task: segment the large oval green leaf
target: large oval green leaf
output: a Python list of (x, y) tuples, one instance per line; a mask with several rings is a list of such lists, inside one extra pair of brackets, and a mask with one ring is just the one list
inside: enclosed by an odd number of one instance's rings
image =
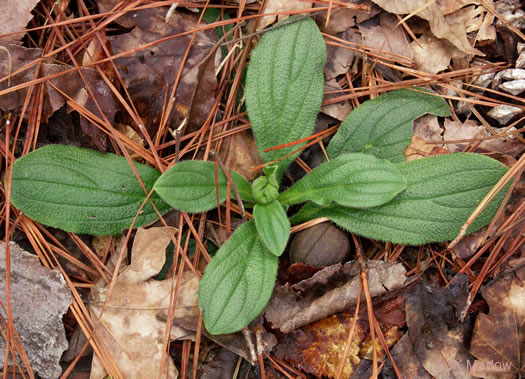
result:
[(249, 324), (265, 307), (273, 291), (277, 270), (278, 258), (269, 252), (264, 246), (257, 233), (255, 224), (252, 220), (240, 226), (219, 250), (207, 267), (200, 283), (199, 292), (199, 304), (204, 309), (203, 318), (207, 330), (212, 334), (223, 334), (236, 332)]
[[(219, 203), (225, 202), (227, 195), (227, 178), (219, 167), (216, 172), (215, 163), (206, 161), (184, 161), (178, 163), (164, 173), (154, 185), (156, 192), (169, 204), (173, 207), (182, 211), (195, 213), (204, 212), (217, 207), (217, 190), (219, 197)], [(252, 193), (250, 184), (236, 172), (231, 173), (232, 180), (239, 192), (240, 197), (246, 201), (253, 201)], [(230, 197), (234, 198), (234, 192), (232, 188)]]
[[(49, 145), (38, 149), (16, 160), (13, 166), (12, 177), (11, 198), (12, 204), (29, 217), (41, 223), (70, 232), (98, 235), (109, 235), (118, 233), (130, 226), (146, 196), (127, 160), (123, 157), (112, 154), (105, 154), (92, 150), (62, 145)], [(133, 163), (148, 192), (161, 173), (155, 169), (140, 163)], [(138, 227), (143, 226), (157, 219), (157, 214), (148, 201), (133, 226)], [(159, 212), (163, 214), (172, 208), (153, 193), (151, 200)]]
[(327, 151), (329, 157), (333, 159), (343, 153), (362, 152), (369, 153), (396, 163), (405, 161), (404, 152), (405, 148), (410, 144), (413, 132), (413, 121), (417, 118), (428, 113), (439, 116), (447, 116), (450, 112), (446, 101), (438, 96), (422, 93), (423, 89), (418, 88), (417, 91), (413, 90), (403, 89), (389, 92), (372, 100), (366, 101), (351, 112), (341, 125), (328, 146)]
[[(465, 153), (458, 153), (433, 157), (412, 161), (399, 165), (400, 172), (407, 178), (407, 188), (389, 203), (371, 209), (359, 209), (336, 206), (321, 207), (308, 203), (291, 221), (297, 223), (319, 217), (328, 217), (337, 224), (347, 230), (369, 238), (403, 244), (418, 245), (433, 242), (442, 242), (455, 238), (463, 225), (484, 197), (506, 172), (508, 168), (496, 160), (477, 154)], [(467, 230), (469, 234), (488, 224), (494, 216), (504, 196), (504, 191), (501, 191)]]
[(287, 244), (290, 234), (290, 223), (283, 206), (276, 200), (268, 204), (256, 204), (253, 211), (257, 231), (265, 247), (274, 255), (279, 256), (282, 254)]
[(323, 163), (307, 175), (288, 190), (280, 195), (279, 200), (282, 204), (289, 205), (307, 201), (312, 201), (320, 205), (329, 205), (334, 202), (347, 207), (374, 207), (385, 203), (389, 201), (406, 188), (406, 180), (394, 163), (387, 160), (381, 159), (369, 154), (360, 153), (342, 154), (330, 162)]
[[(259, 152), (266, 163), (287, 155), (302, 145), (297, 145), (265, 153), (264, 150), (309, 136), (312, 132), (322, 99), (324, 82), (323, 69), (326, 59), (326, 49), (324, 41), (314, 21), (308, 18), (295, 17), (299, 20), (293, 23), (294, 18), (287, 19), (285, 23), (266, 33), (253, 51), (247, 73), (246, 84), (246, 105)], [(294, 154), (278, 163), (278, 178), (298, 154)]]

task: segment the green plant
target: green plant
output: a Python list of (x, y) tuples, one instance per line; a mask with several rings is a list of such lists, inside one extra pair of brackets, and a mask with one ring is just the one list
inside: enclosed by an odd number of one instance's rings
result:
[[(235, 172), (224, 173), (215, 162), (185, 161), (178, 163), (162, 175), (145, 165), (134, 164), (144, 184), (143, 189), (125, 159), (111, 154), (102, 154), (65, 146), (48, 146), (15, 161), (12, 177), (12, 202), (29, 216), (43, 223), (77, 233), (110, 234), (129, 227), (140, 205), (146, 203), (134, 226), (144, 225), (155, 219), (152, 203), (161, 214), (172, 207), (187, 212), (204, 212), (216, 207), (227, 198), (227, 185), (230, 178), (241, 199), (253, 208), (254, 219), (242, 224), (219, 250), (206, 269), (200, 285), (199, 302), (204, 311), (205, 327), (212, 334), (230, 333), (242, 329), (264, 309), (273, 291), (279, 257), (286, 248), (290, 232), (290, 222), (286, 213), (288, 205), (307, 203), (291, 221), (297, 223), (316, 217), (327, 217), (345, 229), (370, 238), (412, 245), (445, 241), (454, 237), (475, 208), (506, 171), (505, 166), (492, 159), (474, 154), (451, 154), (404, 163), (404, 150), (410, 142), (413, 119), (427, 113), (445, 117), (449, 112), (446, 101), (422, 89), (394, 91), (364, 103), (353, 111), (342, 124), (327, 149), (330, 160), (321, 165), (285, 191), (279, 192), (282, 175), (294, 158), (300, 145), (288, 146), (279, 150), (265, 151), (269, 148), (305, 138), (311, 134), (323, 95), (323, 67), (326, 59), (325, 44), (314, 22), (306, 18), (297, 18), (265, 34), (253, 52), (247, 74), (246, 93), (247, 108), (259, 152), (267, 164), (263, 175), (250, 184)], [(474, 231), (489, 223), (502, 199), (501, 193), (473, 223), (468, 232)], [(146, 202), (146, 195), (152, 187), (156, 193)]]
[[(47, 145), (17, 160), (13, 165), (11, 195), (11, 202), (29, 217), (45, 224), (71, 232), (99, 235), (109, 235), (119, 233), (124, 229), (130, 227), (141, 205), (146, 199), (146, 195), (152, 188), (160, 173), (152, 167), (134, 162), (134, 166), (143, 184), (138, 181), (133, 170), (125, 158), (112, 154), (103, 154), (96, 151), (61, 145)], [(146, 202), (135, 223), (135, 227), (146, 225), (158, 218), (153, 204), (162, 215), (172, 208), (156, 195), (152, 194), (151, 202)]]

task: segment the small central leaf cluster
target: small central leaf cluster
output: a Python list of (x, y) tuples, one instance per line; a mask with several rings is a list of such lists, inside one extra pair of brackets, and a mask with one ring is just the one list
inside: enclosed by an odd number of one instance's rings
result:
[(264, 171), (266, 175), (260, 177), (255, 180), (252, 185), (252, 194), (257, 203), (265, 205), (277, 200), (279, 193), (279, 186), (276, 174), (277, 166), (272, 166), (271, 168), (265, 167)]
[[(231, 176), (232, 184), (238, 187), (240, 196), (246, 201), (254, 202), (252, 220), (240, 227), (220, 249), (207, 268), (202, 278), (199, 301), (203, 309), (205, 326), (210, 333), (218, 334), (234, 332), (244, 327), (262, 311), (271, 295), (275, 278), (278, 258), (284, 251), (289, 239), (291, 226), (285, 208), (290, 205), (305, 202), (326, 206), (337, 204), (347, 207), (362, 208), (376, 207), (389, 202), (407, 188), (407, 181), (397, 166), (389, 161), (365, 153), (345, 153), (331, 161), (322, 164), (286, 191), (279, 193), (277, 182), (277, 167), (265, 168), (265, 175), (255, 180), (251, 187), (251, 193), (245, 189), (249, 186), (238, 174), (216, 172), (214, 163), (201, 161), (181, 162), (162, 175), (154, 185), (156, 192), (170, 205), (180, 210), (190, 212), (195, 210), (206, 211), (217, 206), (217, 190), (221, 202), (226, 198), (227, 176)], [(192, 201), (190, 194), (199, 194), (198, 200)], [(189, 181), (176, 180), (184, 175)]]
[[(323, 95), (323, 68), (326, 58), (326, 47), (318, 28), (311, 19), (296, 17), (265, 34), (252, 54), (246, 80), (246, 104), (258, 150), (266, 163), (278, 162), (264, 169), (265, 175), (255, 180), (252, 185), (236, 172), (223, 172), (216, 161), (181, 161), (162, 174), (148, 166), (136, 162), (134, 171), (123, 157), (66, 146), (46, 146), (19, 159), (13, 164), (11, 202), (28, 216), (42, 223), (76, 233), (113, 234), (131, 226), (144, 226), (172, 208), (187, 212), (206, 212), (219, 206), (230, 195), (227, 189), (233, 187), (247, 206), (253, 206), (253, 219), (240, 226), (219, 250), (207, 267), (200, 283), (199, 300), (206, 329), (213, 334), (232, 333), (244, 328), (264, 309), (273, 291), (279, 256), (285, 251), (291, 228), (285, 209), (294, 204), (307, 203), (292, 219), (295, 224), (317, 217), (327, 217), (344, 229), (370, 238), (413, 245), (452, 239), (484, 197), (506, 172), (506, 167), (492, 159), (475, 154), (451, 154), (404, 163), (404, 150), (410, 142), (413, 119), (428, 113), (444, 117), (450, 112), (444, 100), (421, 89), (393, 91), (366, 102), (351, 112), (334, 136), (327, 149), (329, 159), (285, 191), (279, 192), (282, 174), (297, 155), (297, 144), (278, 150), (268, 148), (303, 139), (312, 133)], [(486, 208), (467, 231), (472, 233), (490, 222), (503, 198), (502, 192)], [(151, 189), (156, 190), (150, 198), (146, 196)]]

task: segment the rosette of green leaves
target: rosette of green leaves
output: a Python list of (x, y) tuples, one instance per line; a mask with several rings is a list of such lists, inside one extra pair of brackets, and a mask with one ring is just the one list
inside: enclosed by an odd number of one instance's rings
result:
[[(289, 205), (308, 202), (292, 220), (295, 224), (316, 217), (327, 217), (345, 229), (370, 238), (408, 244), (439, 242), (453, 238), (482, 199), (508, 169), (493, 159), (474, 154), (452, 154), (404, 163), (403, 152), (410, 142), (413, 119), (427, 113), (445, 117), (450, 110), (441, 98), (421, 89), (393, 91), (363, 104), (354, 110), (342, 124), (327, 149), (330, 161), (322, 164), (286, 191), (279, 193), (281, 175), (297, 154), (292, 152), (301, 145), (266, 152), (268, 148), (289, 143), (310, 135), (320, 106), (323, 92), (323, 67), (326, 57), (325, 45), (317, 26), (308, 18), (295, 17), (286, 21), (264, 35), (253, 52), (247, 73), (246, 94), (248, 112), (259, 151), (267, 164), (264, 174), (251, 185), (235, 172), (224, 173), (215, 162), (193, 161), (179, 162), (163, 174), (143, 164), (133, 163), (133, 168), (124, 157), (65, 146), (44, 147), (17, 160), (13, 166), (11, 196), (12, 203), (30, 217), (45, 224), (76, 233), (113, 234), (131, 226), (136, 218), (135, 226), (145, 225), (173, 207), (185, 212), (205, 212), (218, 206), (227, 198), (228, 179), (237, 190), (242, 200), (254, 205), (254, 219), (240, 226), (219, 250), (206, 269), (200, 284), (199, 300), (206, 329), (213, 334), (230, 333), (242, 329), (263, 310), (273, 291), (278, 259), (285, 249), (291, 231), (286, 209)], [(473, 232), (491, 221), (503, 196), (501, 192), (467, 231)], [(156, 192), (147, 199), (152, 187)]]

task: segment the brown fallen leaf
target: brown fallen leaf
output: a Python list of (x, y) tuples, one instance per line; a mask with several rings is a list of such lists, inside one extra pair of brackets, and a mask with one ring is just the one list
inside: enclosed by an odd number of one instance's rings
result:
[(483, 21), (485, 13), (486, 12), (484, 8), (479, 6), (469, 5), (458, 10), (446, 16), (451, 22), (460, 24), (464, 25), (466, 33), (470, 33), (479, 30)]
[(253, 136), (244, 131), (242, 132), (233, 134), (223, 140), (223, 148), (219, 151), (219, 155), (227, 169), (230, 168), (243, 176), (247, 181), (252, 181), (262, 173), (262, 169), (254, 170), (254, 167), (260, 166), (264, 163), (257, 150)]
[(406, 316), (408, 328), (408, 333), (414, 352), (419, 359), (422, 365), (432, 376), (440, 378), (469, 378), (467, 362), (470, 356), (466, 345), (471, 329), (470, 322), (460, 323), (455, 313), (464, 311), (464, 302), (454, 307), (456, 298), (463, 298), (466, 293), (468, 298), (468, 288), (465, 284), (461, 289), (441, 288), (431, 283), (420, 281), (406, 295)]
[[(404, 334), (397, 326), (393, 326), (382, 332), (387, 346), (390, 347), (397, 343)], [(372, 338), (370, 334), (369, 334), (362, 344), (359, 354), (361, 357), (369, 360), (373, 360), (374, 348), (374, 343), (372, 343)], [(377, 352), (379, 357), (384, 357), (384, 353), (382, 345), (380, 340), (376, 336), (375, 343), (375, 349)]]
[(458, 242), (452, 249), (453, 253), (459, 258), (465, 260), (475, 254), (477, 250), (486, 240), (485, 238), (486, 234), (486, 228), (484, 228), (477, 232), (471, 234), (467, 236)]
[(0, 42), (18, 44), (25, 33), (25, 27), (34, 16), (30, 13), (39, 2), (39, 0), (28, 0), (18, 1), (0, 0), (0, 36), (5, 34), (18, 33), (10, 36), (0, 38)]
[[(337, 77), (346, 73), (351, 69), (356, 58), (356, 52), (345, 45), (327, 45), (327, 62), (324, 69), (325, 76), (324, 97), (324, 102), (332, 98), (341, 96), (342, 88), (338, 82)], [(321, 108), (321, 112), (334, 118), (340, 121), (344, 120), (352, 109), (349, 101), (345, 100), (337, 103), (324, 105)], [(358, 33), (354, 28), (350, 28), (336, 35), (337, 38), (355, 45), (361, 44), (362, 40)]]
[(197, 377), (203, 379), (210, 379), (231, 378), (235, 377), (236, 370), (236, 366), (239, 359), (239, 356), (232, 352), (224, 348), (220, 348), (216, 355), (214, 356), (212, 360), (206, 363), (201, 367), (199, 368), (199, 372), (197, 373)]
[[(398, 328), (402, 328), (406, 325), (405, 308), (405, 298), (404, 293), (410, 289), (410, 283), (409, 285), (394, 291), (390, 291), (384, 295), (374, 299), (373, 303), (374, 315), (377, 321), (385, 328), (390, 328), (393, 326), (397, 326)], [(368, 316), (366, 308), (362, 308), (360, 314), (359, 313), (360, 318), (367, 318)], [(386, 297), (386, 299), (381, 299), (382, 297)]]
[[(146, 119), (145, 125), (157, 125), (162, 111), (165, 107), (165, 95), (170, 96), (185, 54), (192, 37), (191, 33), (186, 35), (170, 39), (146, 49), (139, 49), (134, 53), (115, 60), (116, 65), (133, 102), (142, 118)], [(168, 102), (174, 101), (174, 106), (168, 122), (176, 129), (187, 118), (186, 131), (192, 131), (200, 128), (207, 118), (215, 100), (215, 91), (217, 84), (214, 48), (217, 38), (214, 29), (209, 29), (196, 34), (173, 99), (168, 99)], [(157, 7), (129, 12), (123, 17), (119, 18), (119, 22), (134, 29), (130, 32), (108, 38), (115, 54), (132, 51), (142, 45), (198, 28), (199, 15), (177, 10), (166, 24), (164, 20), (168, 7)], [(104, 8), (109, 7), (107, 3)]]
[[(437, 116), (431, 115), (424, 115), (414, 121), (414, 125), (413, 129), (414, 135), (416, 135), (428, 142), (442, 142), (442, 137), (443, 129), (439, 124)], [(440, 146), (439, 144), (435, 146)]]
[[(52, 114), (68, 102), (68, 97), (80, 106), (85, 108), (96, 116), (102, 118), (94, 101), (89, 95), (84, 82), (77, 72), (70, 72), (45, 82), (45, 95), (42, 113), (42, 121), (46, 122)], [(81, 68), (82, 72), (98, 104), (107, 118), (112, 122), (117, 111), (117, 104), (110, 90), (106, 84), (100, 77), (96, 70), (88, 68)], [(11, 44), (0, 44), (10, 51), (12, 62), (12, 72), (40, 58), (43, 53), (43, 49), (30, 49)], [(0, 110), (21, 112), (29, 87), (0, 96)], [(81, 118), (81, 125), (85, 133), (89, 135), (93, 143), (101, 150), (105, 151), (107, 146), (107, 136), (96, 127), (91, 125), (87, 120)], [(11, 87), (28, 82), (35, 79), (35, 72), (38, 65), (34, 65), (30, 68), (10, 78)], [(39, 77), (46, 77), (63, 72), (71, 67), (64, 65), (42, 63), (39, 67)], [(5, 76), (9, 74), (9, 68), (6, 61), (0, 59), (0, 76)], [(7, 80), (0, 82), (0, 90), (9, 88)]]
[(491, 283), (483, 287), (481, 292), (490, 309), (489, 314), (479, 313), (474, 328), (470, 349), (470, 353), (477, 359), (471, 367), (470, 374), (484, 378), (509, 378), (522, 377), (525, 373), (525, 264), (515, 269), (507, 272)]
[(407, 161), (424, 158), (426, 157), (450, 153), (450, 151), (441, 147), (428, 143), (423, 139), (416, 135), (413, 135), (411, 139), (411, 143), (405, 150), (405, 155)]
[[(296, 11), (311, 8), (313, 3), (307, 1), (295, 0), (266, 0), (262, 14), (271, 13)], [(271, 24), (276, 20), (281, 21), (289, 17), (289, 15), (279, 15), (278, 18), (275, 14), (261, 17), (257, 26), (257, 32), (263, 29), (267, 26)]]
[[(11, 280), (10, 284), (11, 306), (15, 331), (20, 337), (32, 369), (44, 378), (59, 378), (62, 372), (59, 362), (62, 354), (68, 347), (62, 318), (72, 301), (71, 293), (62, 276), (58, 270), (49, 270), (41, 265), (37, 256), (22, 249), (12, 241), (10, 247), (10, 258)], [(0, 296), (4, 305), (4, 301), (6, 294), (6, 243), (0, 241)], [(0, 364), (4, 366), (5, 334), (0, 339)], [(3, 305), (0, 309), (0, 315), (3, 321), (3, 333), (5, 333), (5, 323), (8, 318)], [(11, 364), (11, 355), (8, 362)]]
[(495, 19), (495, 15), (488, 12), (485, 16), (482, 22), (476, 37), (480, 41), (489, 41), (491, 42), (496, 40), (496, 29), (493, 24)]
[(439, 124), (437, 117), (432, 115), (426, 115), (414, 121), (414, 133), (411, 140), (411, 144), (405, 149), (405, 154), (407, 161), (436, 155), (445, 154), (451, 152), (442, 144), (436, 144), (435, 142), (443, 142), (442, 132), (443, 134), (443, 129)]
[[(324, 105), (321, 108), (321, 112), (337, 120), (342, 121), (346, 118), (352, 109), (352, 108), (349, 102), (345, 100), (336, 103)], [(323, 101), (329, 100), (333, 98), (341, 96), (343, 90), (340, 84), (334, 79), (325, 81), (324, 90), (325, 95)]]
[[(490, 134), (485, 127), (471, 120), (466, 120), (464, 123), (447, 119), (445, 119), (444, 125), (445, 131), (443, 136), (444, 142), (482, 138), (489, 136)], [(460, 143), (447, 143), (448, 149), (452, 152), (462, 152), (468, 145), (472, 146), (478, 144), (477, 140), (472, 142)], [(484, 140), (478, 147), (484, 148)]]
[[(130, 125), (126, 125), (117, 123), (113, 126), (123, 134), (138, 145), (144, 148), (144, 140), (140, 134), (134, 129)], [(142, 158), (140, 154), (136, 153), (130, 148), (127, 148), (128, 152), (133, 160), (141, 161)]]
[[(414, 354), (413, 347), (408, 334), (405, 334), (395, 345), (391, 350), (391, 354), (394, 361), (403, 378), (410, 378), (431, 379), (432, 377), (423, 367), (418, 357)], [(392, 366), (391, 362), (387, 360), (382, 371), (383, 376), (386, 378), (395, 378), (396, 375)]]
[[(0, 76), (5, 77), (25, 65), (38, 59), (42, 54), (43, 50), (34, 48), (26, 48), (8, 43), (0, 42), (0, 68)], [(15, 92), (11, 92), (0, 97), (0, 109), (5, 111), (16, 110), (21, 110), (24, 100), (28, 90), (25, 88)], [(0, 81), (0, 90), (4, 90), (10, 87), (30, 81), (34, 78), (35, 68), (32, 68), (16, 75), (12, 75), (9, 80)], [(44, 120), (45, 122), (52, 112), (49, 112), (49, 100), (44, 103)], [(6, 52), (9, 52), (8, 56)]]
[[(327, 81), (335, 79), (340, 75), (345, 74), (351, 67), (357, 54), (354, 50), (350, 49), (348, 45), (342, 44), (343, 46), (329, 44), (327, 47), (327, 61), (324, 69), (325, 77)], [(362, 43), (361, 37), (355, 29), (351, 28), (336, 35), (337, 38), (355, 45), (358, 45)]]
[(286, 281), (289, 283), (294, 284), (303, 280), (310, 278), (314, 274), (323, 268), (306, 265), (302, 263), (293, 263), (287, 268), (286, 273)]
[[(317, 377), (336, 377), (344, 352), (346, 342), (353, 319), (352, 315), (345, 313), (341, 313), (330, 316), (299, 329), (293, 330), (275, 349), (275, 355), (279, 358), (304, 371)], [(362, 360), (359, 355), (362, 343), (368, 334), (368, 322), (361, 319), (357, 321), (355, 331), (350, 344), (350, 351), (344, 367), (343, 377), (349, 378)]]
[[(395, 16), (382, 12), (377, 17), (362, 23), (358, 25), (359, 30), (363, 36), (366, 46), (380, 50), (380, 56), (384, 51), (392, 54), (384, 54), (391, 57), (395, 54), (397, 60), (408, 65), (413, 57), (413, 51), (408, 41), (403, 27), (398, 22), (398, 20)], [(399, 57), (404, 57), (404, 60)]]
[[(515, 162), (514, 159), (519, 158), (525, 150), (525, 144), (515, 138), (511, 136), (505, 136), (501, 137), (488, 139), (482, 142), (482, 146), (478, 148), (478, 153), (486, 153), (499, 154), (504, 151), (506, 157), (501, 157), (500, 161), (510, 167), (511, 163)], [(512, 130), (507, 131), (512, 133)]]
[(468, 5), (475, 5), (477, 6), (485, 4), (493, 6), (493, 0), (441, 0), (437, 3), (439, 8), (444, 15), (448, 15), (457, 11)]
[[(212, 335), (207, 333), (204, 327), (201, 331), (202, 334), (219, 345), (251, 362), (251, 357), (250, 352), (247, 346), (245, 336), (240, 332), (229, 334)], [(255, 329), (262, 329), (262, 346), (264, 351), (269, 353), (277, 343), (276, 337), (271, 333), (262, 328), (262, 317), (258, 317), (247, 327), (250, 328), (256, 323)], [(199, 314), (197, 308), (193, 314), (188, 314), (182, 317), (177, 317), (174, 321), (174, 325), (183, 329), (193, 331), (197, 331), (199, 324)], [(161, 311), (158, 315), (158, 319), (166, 319), (166, 313)]]
[(451, 59), (456, 58), (464, 58), (468, 55), (459, 49), (450, 42), (444, 39), (438, 39), (429, 32), (422, 34), (422, 36), (415, 41), (411, 42), (411, 46), (414, 53), (414, 59), (417, 69), (428, 73), (435, 74), (444, 70), (450, 65)]
[(437, 2), (429, 2), (426, 0), (371, 0), (375, 3), (387, 11), (395, 14), (406, 15), (416, 12), (416, 15), (428, 21), (433, 35), (440, 39), (446, 39), (454, 45), (460, 50), (465, 53), (479, 55), (483, 55), (480, 51), (474, 48), (468, 39), (465, 24), (458, 23), (454, 15), (444, 15)]
[[(93, 288), (89, 303), (89, 309), (94, 321), (95, 327), (118, 366), (125, 378), (154, 378), (160, 376), (170, 378), (177, 378), (177, 370), (171, 358), (165, 354), (166, 322), (158, 320), (157, 313), (168, 310), (173, 283), (171, 278), (161, 281), (152, 279), (161, 269), (165, 261), (166, 249), (176, 229), (168, 227), (138, 229), (132, 249), (132, 260), (130, 265), (123, 269), (115, 280), (113, 292), (101, 317), (99, 316), (105, 302), (108, 289), (104, 282), (98, 282)], [(190, 271), (184, 271), (180, 285), (175, 312), (175, 318), (198, 312), (198, 291), (199, 279)], [(193, 332), (172, 325), (169, 340), (192, 338)], [(99, 358), (94, 356), (92, 364), (91, 378), (101, 378), (106, 375)]]
[[(357, 300), (360, 286), (359, 263), (354, 261), (344, 264), (338, 264), (330, 266), (316, 273), (310, 278), (293, 285), (277, 286), (266, 309), (265, 316), (273, 328), (279, 328), (283, 333), (287, 333), (302, 326), (321, 319), (355, 305)], [(367, 261), (366, 266), (370, 293), (372, 297), (383, 294), (387, 291), (402, 287), (405, 281), (405, 270), (402, 264), (390, 263), (379, 261)]]
[[(375, 16), (382, 11), (381, 9), (373, 4), (370, 0), (343, 0), (342, 2), (362, 5), (364, 7), (368, 7), (369, 10), (363, 9), (363, 10), (348, 8), (333, 8), (330, 15), (330, 20), (328, 26), (326, 26), (326, 22), (327, 12), (323, 12), (315, 16), (322, 31), (331, 34), (335, 34), (343, 32), (355, 25), (363, 22)], [(316, 3), (315, 7), (326, 7), (326, 3)]]

